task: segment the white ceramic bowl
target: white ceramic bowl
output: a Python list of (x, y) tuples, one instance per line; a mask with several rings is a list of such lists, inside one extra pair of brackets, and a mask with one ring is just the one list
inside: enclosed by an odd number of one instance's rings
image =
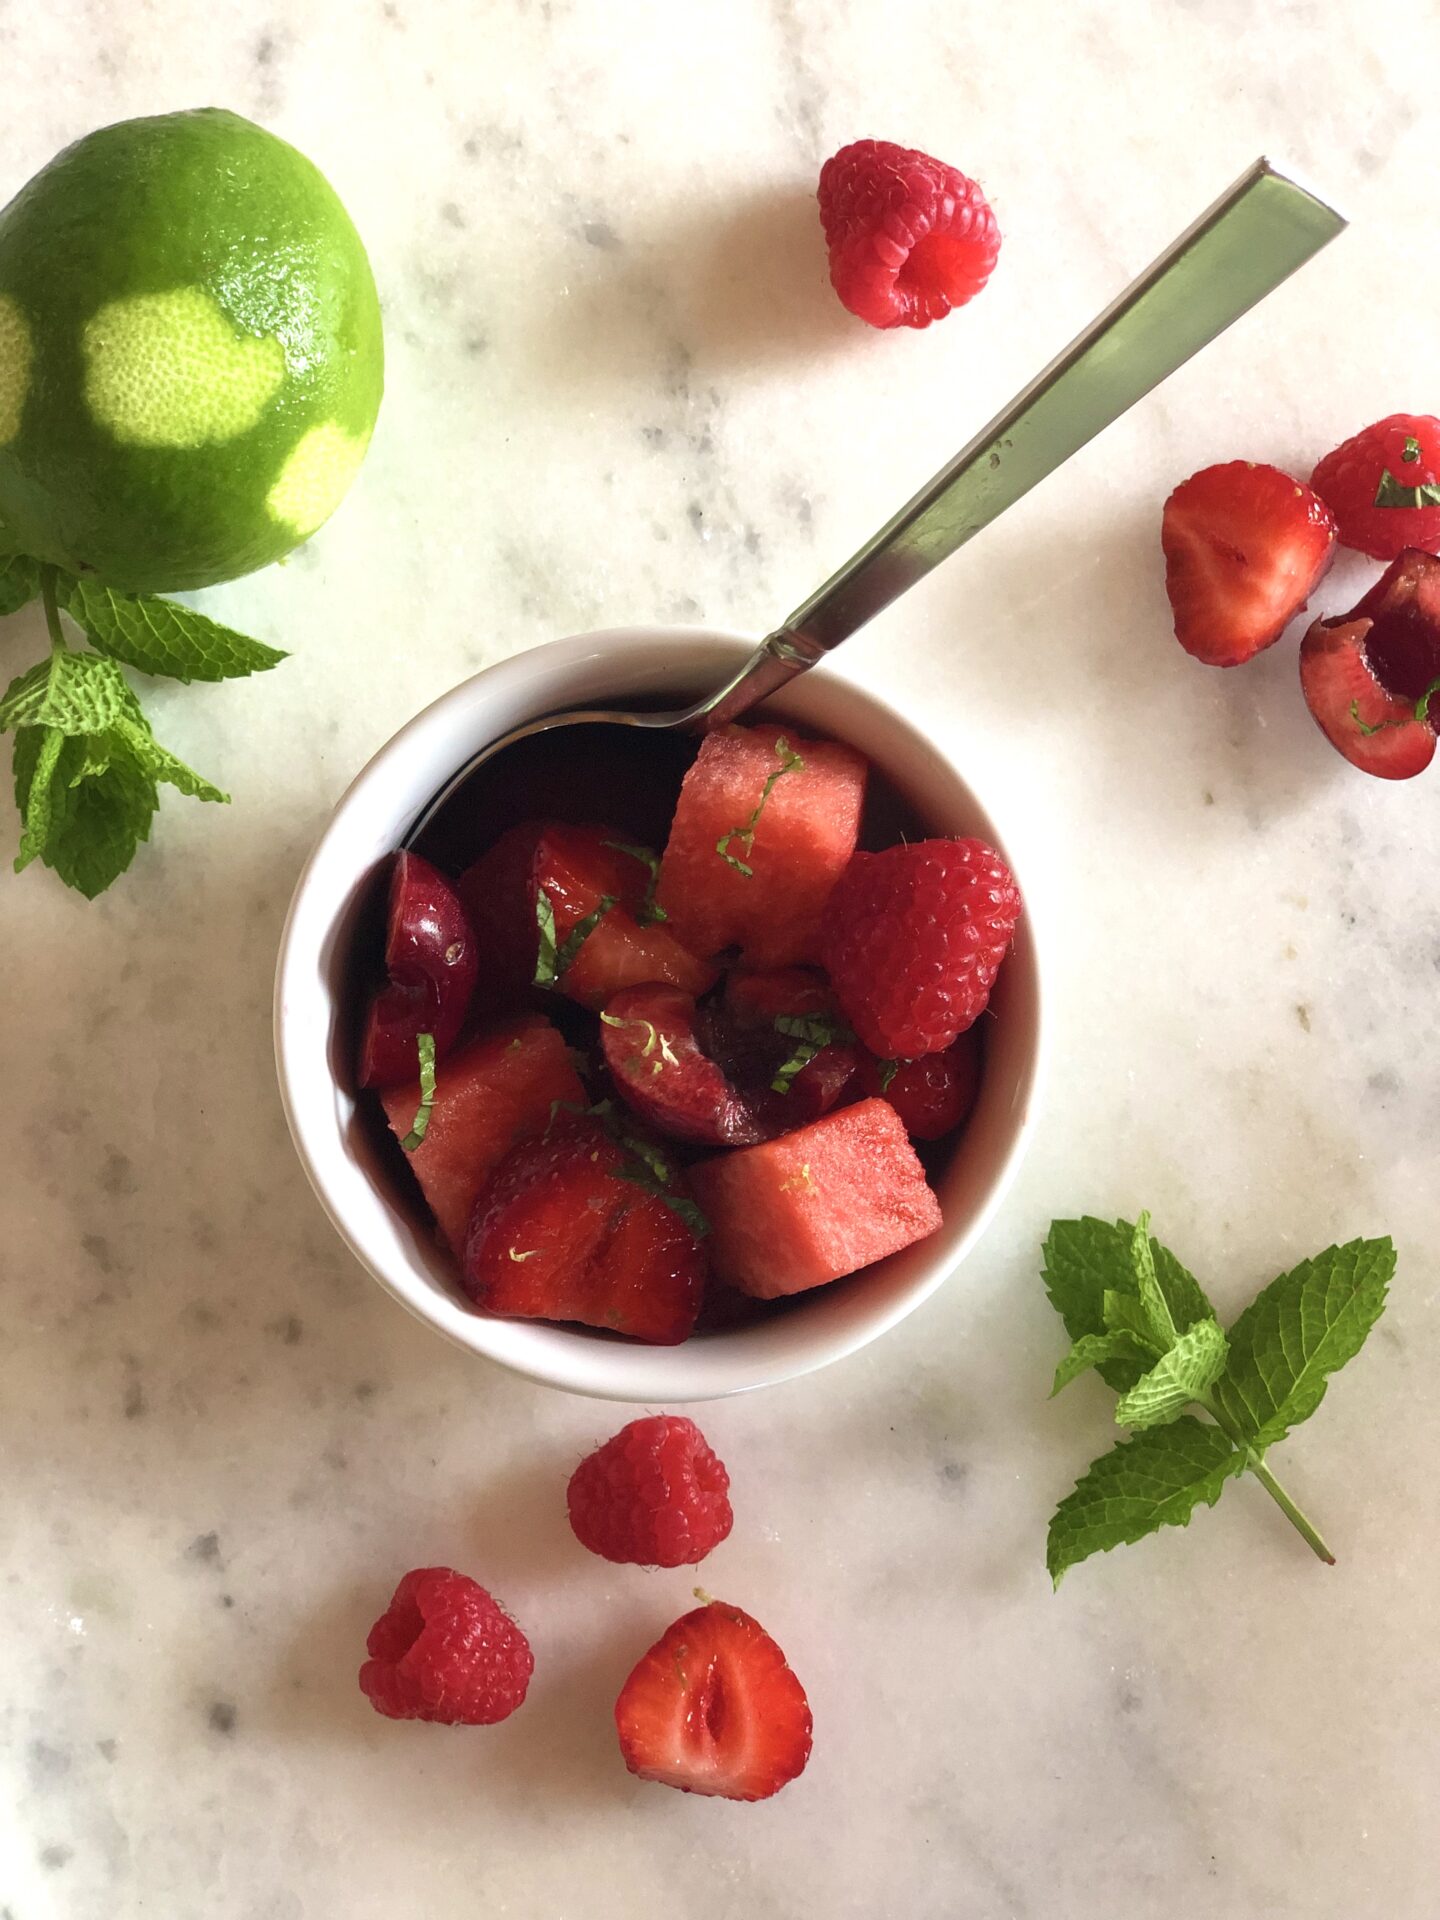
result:
[[(460, 684), (411, 721), (374, 757), (342, 798), (301, 874), (282, 936), (275, 996), (275, 1038), (281, 1093), (297, 1151), (320, 1200), (354, 1255), (403, 1306), (456, 1343), (537, 1381), (588, 1395), (642, 1403), (699, 1401), (783, 1381), (835, 1361), (877, 1338), (918, 1306), (961, 1262), (994, 1213), (1027, 1144), (1038, 1086), (1042, 1033), (1040, 978), (1032, 921), (1024, 917), (994, 993), (981, 1096), (958, 1150), (937, 1183), (945, 1221), (936, 1235), (854, 1276), (808, 1294), (771, 1318), (660, 1349), (574, 1328), (487, 1316), (469, 1304), (420, 1210), (395, 1192), (352, 1093), (343, 1008), (353, 929), (377, 872), (438, 788), (479, 747), (524, 719), (569, 706), (659, 695), (669, 703), (722, 680), (756, 642), (743, 636), (699, 630), (638, 628), (579, 636), (529, 650)], [(959, 773), (908, 720), (822, 666), (794, 683), (764, 709), (805, 729), (842, 738), (865, 753), (936, 834), (980, 836), (1004, 850), (1003, 834)]]

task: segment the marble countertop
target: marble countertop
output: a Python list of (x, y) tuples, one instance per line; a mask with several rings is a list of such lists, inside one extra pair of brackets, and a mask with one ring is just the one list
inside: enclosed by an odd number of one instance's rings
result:
[[(207, 596), (205, 604), (296, 655), (268, 680), (155, 693), (162, 736), (235, 792), (226, 812), (168, 801), (155, 842), (109, 896), (89, 907), (38, 868), (0, 879), (0, 1231), (7, 1330), (0, 1354), (0, 1905), (4, 1920), (523, 1916), (528, 1920), (1142, 1920), (1429, 1919), (1440, 1869), (1440, 1527), (1435, 1290), (1440, 972), (1435, 788), (1366, 782), (1326, 747), (1299, 701), (1292, 642), (1229, 677), (1192, 667), (1170, 640), (1156, 537), (1162, 495), (1193, 467), (1242, 454), (1297, 468), (1376, 415), (1436, 406), (1433, 224), (1440, 22), (1432, 10), (1310, 4), (749, 0), (421, 0), (28, 8), (0, 0), (1, 194), (94, 123), (189, 104), (228, 104), (297, 141), (334, 179), (371, 248), (388, 316), (389, 394), (369, 462), (344, 511), (291, 565)], [(395, 1307), (340, 1248), (293, 1158), (275, 1092), (268, 1023), (273, 950), (299, 863), (338, 791), (401, 719), (478, 666), (553, 635), (639, 619), (764, 627), (804, 595), (1261, 149), (1292, 159), (1352, 211), (1346, 238), (855, 643), (839, 667), (927, 717), (1004, 819), (1052, 927), (1054, 1067), (1036, 1145), (997, 1225), (939, 1296), (878, 1346), (814, 1379), (703, 1412), (744, 1516), (703, 1577), (772, 1627), (811, 1691), (818, 1738), (805, 1779), (763, 1808), (693, 1801), (628, 1780), (607, 1717), (631, 1661), (689, 1601), (691, 1579), (589, 1561), (568, 1541), (562, 1484), (618, 1410), (529, 1387), (450, 1349)], [(1042, 1560), (1048, 1512), (1111, 1429), (1107, 1396), (1092, 1382), (1045, 1400), (1062, 1339), (1038, 1280), (1038, 1244), (1051, 1215), (1145, 1207), (1230, 1310), (1293, 1259), (1339, 1237), (1390, 1231), (1401, 1249), (1394, 1300), (1370, 1346), (1285, 1454), (1340, 1557), (1322, 1570), (1248, 1483), (1190, 1527), (1082, 1567), (1052, 1596)], [(822, 157), (871, 132), (936, 150), (982, 178), (1007, 238), (984, 298), (925, 335), (876, 336), (843, 315), (826, 287), (811, 194)], [(403, 1568), (443, 1560), (476, 1572), (532, 1629), (539, 1661), (531, 1703), (508, 1726), (470, 1735), (380, 1722), (354, 1686), (364, 1633)], [(35, 639), (29, 614), (0, 626), (6, 675)], [(1343, 565), (1323, 596), (1341, 606), (1364, 569)]]

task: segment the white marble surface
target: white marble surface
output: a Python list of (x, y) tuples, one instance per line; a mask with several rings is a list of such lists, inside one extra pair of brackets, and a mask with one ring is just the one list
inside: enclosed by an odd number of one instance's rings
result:
[[(1428, 1920), (1438, 1905), (1436, 1133), (1440, 1120), (1436, 786), (1367, 783), (1328, 750), (1300, 705), (1291, 644), (1229, 678), (1193, 668), (1169, 640), (1155, 534), (1163, 491), (1197, 464), (1241, 454), (1298, 464), (1393, 407), (1436, 408), (1434, 202), (1440, 21), (1429, 6), (977, 0), (481, 0), (24, 6), (0, 0), (0, 190), (98, 121), (185, 104), (229, 104), (295, 139), (330, 172), (370, 244), (388, 315), (389, 393), (369, 465), (341, 516), (289, 567), (212, 595), (209, 604), (297, 653), (268, 681), (156, 694), (164, 737), (236, 792), (228, 813), (168, 802), (156, 844), (108, 898), (90, 908), (37, 869), (0, 880), (0, 1243), (7, 1330), (0, 1355), (0, 1913), (8, 1920), (514, 1915), (559, 1920), (1031, 1920), (1251, 1919)], [(857, 643), (844, 666), (929, 717), (1002, 812), (1052, 924), (1055, 1065), (1039, 1141), (1001, 1220), (959, 1276), (902, 1330), (829, 1374), (704, 1416), (734, 1475), (741, 1521), (703, 1578), (771, 1624), (812, 1692), (818, 1743), (805, 1779), (765, 1808), (696, 1802), (630, 1783), (615, 1755), (608, 1708), (630, 1661), (688, 1600), (688, 1579), (590, 1562), (564, 1530), (563, 1478), (616, 1413), (519, 1384), (448, 1349), (388, 1302), (338, 1248), (293, 1161), (273, 1089), (267, 1009), (275, 937), (300, 858), (341, 785), (398, 721), (478, 664), (560, 632), (652, 617), (762, 626), (794, 603), (1262, 147), (1291, 156), (1353, 210), (1352, 234)], [(1047, 1513), (1108, 1435), (1107, 1396), (1090, 1383), (1046, 1404), (1060, 1333), (1037, 1281), (1037, 1244), (1052, 1213), (1144, 1205), (1231, 1308), (1293, 1257), (1338, 1236), (1389, 1229), (1402, 1250), (1395, 1300), (1369, 1350), (1285, 1454), (1341, 1557), (1325, 1572), (1245, 1485), (1191, 1528), (1082, 1568), (1052, 1597), (1042, 1565)], [(829, 150), (872, 132), (934, 148), (984, 180), (1008, 238), (986, 296), (927, 335), (875, 336), (845, 319), (826, 290), (810, 191)], [(353, 1684), (364, 1631), (402, 1568), (453, 1560), (494, 1585), (532, 1630), (539, 1665), (531, 1704), (505, 1728), (462, 1735), (375, 1720)], [(4, 671), (26, 659), (35, 621), (0, 626)]]

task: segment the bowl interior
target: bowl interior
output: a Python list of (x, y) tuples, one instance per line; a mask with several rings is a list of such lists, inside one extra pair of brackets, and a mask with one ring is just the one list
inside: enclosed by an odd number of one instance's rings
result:
[[(488, 1317), (466, 1302), (419, 1206), (403, 1189), (352, 1093), (347, 981), (356, 932), (371, 906), (378, 872), (436, 790), (479, 747), (521, 720), (574, 703), (680, 698), (731, 673), (754, 642), (740, 636), (684, 631), (630, 630), (553, 643), (508, 661), (453, 690), (399, 733), (364, 770), (337, 808), (299, 882), (282, 944), (276, 1002), (277, 1059), (288, 1118), (306, 1169), (336, 1227), (362, 1262), (403, 1304), (456, 1342), (540, 1381), (579, 1392), (644, 1403), (704, 1399), (768, 1384), (814, 1369), (865, 1344), (909, 1312), (942, 1281), (982, 1230), (1019, 1158), (1036, 1089), (1040, 1047), (1039, 980), (1031, 919), (1023, 920), (992, 997), (980, 1098), (958, 1148), (934, 1173), (945, 1221), (939, 1233), (863, 1272), (797, 1299), (783, 1312), (741, 1327), (698, 1335), (680, 1348), (647, 1348), (583, 1330)], [(933, 833), (983, 837), (1005, 852), (1003, 836), (959, 773), (915, 727), (880, 701), (822, 667), (792, 684), (762, 711), (860, 748)]]

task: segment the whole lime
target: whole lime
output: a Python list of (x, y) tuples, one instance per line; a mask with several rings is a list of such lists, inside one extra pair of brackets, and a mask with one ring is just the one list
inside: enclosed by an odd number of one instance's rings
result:
[(315, 531), (339, 503), (361, 464), (384, 387), (382, 329), (375, 284), (363, 245), (334, 190), (309, 160), (277, 137), (227, 110), (205, 109), (123, 122), (97, 131), (62, 151), (0, 213), (0, 518), (9, 546), (136, 593), (194, 588), (235, 577), (278, 559)]

